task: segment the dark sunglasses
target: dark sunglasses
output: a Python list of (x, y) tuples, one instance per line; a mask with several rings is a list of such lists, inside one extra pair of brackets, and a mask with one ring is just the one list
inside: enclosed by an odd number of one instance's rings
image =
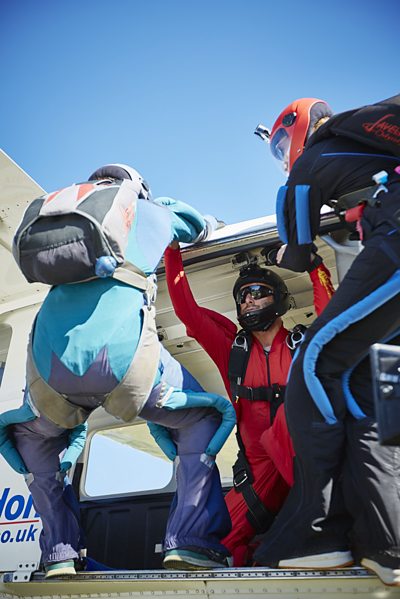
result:
[(237, 303), (242, 304), (244, 303), (249, 293), (255, 301), (257, 300), (274, 295), (274, 290), (270, 288), (260, 285), (255, 284), (244, 287), (238, 291), (236, 298)]

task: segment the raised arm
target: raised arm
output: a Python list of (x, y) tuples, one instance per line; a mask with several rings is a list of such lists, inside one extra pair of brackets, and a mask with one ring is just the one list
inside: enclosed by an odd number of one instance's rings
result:
[(217, 366), (224, 380), (225, 385), (229, 390), (228, 373), (228, 364), (231, 345), (237, 331), (237, 327), (231, 320), (216, 312), (199, 306), (193, 296), (184, 270), (180, 250), (169, 247), (165, 253), (166, 279), (172, 303), (177, 316), (186, 327), (187, 334), (195, 339), (205, 350)]

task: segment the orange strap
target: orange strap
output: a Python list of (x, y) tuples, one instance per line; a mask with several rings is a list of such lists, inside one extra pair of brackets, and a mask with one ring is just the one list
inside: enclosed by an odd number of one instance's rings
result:
[(352, 208), (346, 210), (345, 215), (345, 221), (348, 222), (352, 222), (359, 221), (361, 218), (366, 205), (365, 202), (363, 202)]

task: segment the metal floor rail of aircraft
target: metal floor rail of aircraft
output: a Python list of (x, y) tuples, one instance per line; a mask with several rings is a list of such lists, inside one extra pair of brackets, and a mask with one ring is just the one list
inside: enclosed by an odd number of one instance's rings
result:
[(226, 599), (237, 597), (247, 598), (264, 596), (270, 599), (307, 599), (314, 597), (349, 599), (356, 596), (371, 599), (389, 599), (393, 597), (400, 597), (400, 587), (383, 586), (379, 579), (363, 568), (347, 568), (328, 571), (304, 570), (274, 570), (261, 567), (257, 568), (231, 568), (218, 570), (193, 572), (156, 570), (98, 572), (83, 572), (76, 575), (57, 579), (45, 580), (44, 575), (39, 573), (33, 575), (29, 582), (23, 582), (23, 573), (4, 574), (0, 587), (0, 598), (5, 599), (23, 598), (72, 599), (143, 597), (185, 597), (200, 596), (206, 598), (222, 597)]

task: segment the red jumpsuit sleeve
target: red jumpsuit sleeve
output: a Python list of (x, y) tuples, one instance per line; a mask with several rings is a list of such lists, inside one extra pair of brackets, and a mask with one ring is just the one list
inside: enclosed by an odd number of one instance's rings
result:
[(199, 306), (193, 296), (184, 270), (180, 250), (178, 249), (167, 248), (164, 255), (167, 283), (170, 296), (176, 315), (186, 327), (187, 334), (195, 339), (203, 348), (217, 366), (224, 381), (225, 386), (229, 394), (228, 365), (231, 346), (237, 331), (237, 327), (231, 320), (216, 312)]
[(309, 273), (313, 285), (314, 305), (317, 315), (319, 316), (327, 305), (334, 293), (334, 288), (331, 279), (330, 272), (323, 263)]

